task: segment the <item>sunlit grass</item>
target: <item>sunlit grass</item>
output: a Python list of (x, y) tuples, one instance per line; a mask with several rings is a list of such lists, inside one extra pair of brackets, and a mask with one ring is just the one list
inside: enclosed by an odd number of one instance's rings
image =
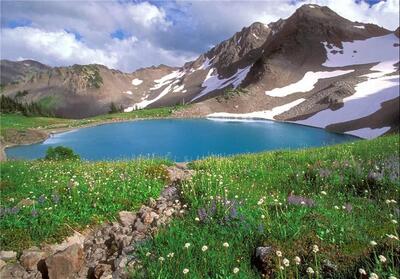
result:
[[(398, 257), (398, 240), (387, 235), (398, 237), (395, 210), (398, 200), (399, 181), (398, 172), (399, 140), (397, 135), (374, 140), (321, 148), (296, 151), (282, 151), (253, 155), (236, 156), (231, 158), (211, 158), (193, 163), (192, 167), (197, 170), (197, 175), (182, 188), (184, 202), (190, 208), (185, 218), (176, 221), (140, 248), (140, 252), (143, 269), (133, 272), (133, 277), (168, 278), (256, 278), (260, 276), (250, 262), (256, 246), (269, 246), (282, 253), (282, 258), (272, 254), (267, 272), (274, 278), (321, 277), (328, 275), (327, 266), (331, 263), (336, 266), (332, 276), (336, 278), (359, 278), (358, 269), (363, 267), (367, 273), (375, 272), (383, 278), (398, 274), (393, 257)], [(372, 172), (382, 173), (382, 178), (377, 182), (369, 181)], [(386, 258), (387, 262), (383, 263), (371, 256), (375, 251)], [(300, 257), (301, 265), (295, 264), (295, 257)], [(374, 247), (370, 245), (372, 239), (379, 244)], [(204, 252), (200, 249), (204, 244), (209, 248)], [(318, 246), (318, 252), (312, 252), (314, 244)], [(228, 248), (221, 246), (226, 242), (230, 244)], [(189, 249), (184, 248), (185, 243), (190, 243)], [(173, 252), (175, 257), (166, 257)], [(306, 206), (307, 202), (314, 206)]]

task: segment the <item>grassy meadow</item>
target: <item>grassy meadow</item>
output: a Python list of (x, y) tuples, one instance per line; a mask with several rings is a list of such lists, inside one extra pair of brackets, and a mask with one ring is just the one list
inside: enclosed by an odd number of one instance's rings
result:
[[(197, 173), (180, 187), (186, 214), (137, 247), (141, 268), (130, 271), (133, 278), (261, 278), (253, 256), (256, 246), (269, 246), (272, 250), (267, 263), (260, 266), (266, 278), (368, 278), (373, 272), (381, 278), (399, 278), (400, 247), (399, 242), (399, 136), (395, 135), (333, 146), (293, 151), (287, 150), (222, 158), (212, 157), (189, 164)], [(56, 162), (38, 160), (34, 161), (11, 161), (1, 163), (1, 248), (17, 250), (44, 242), (55, 242), (76, 230), (114, 219), (119, 210), (134, 210), (151, 197), (157, 197), (165, 183), (165, 165), (173, 163), (162, 160), (138, 160), (123, 162), (94, 162), (66, 161)]]
[(13, 142), (9, 135), (13, 135), (15, 131), (23, 131), (29, 129), (47, 129), (66, 128), (70, 128), (109, 121), (119, 121), (144, 118), (158, 118), (171, 116), (173, 112), (180, 109), (179, 105), (178, 107), (169, 107), (139, 110), (126, 113), (126, 112), (107, 114), (100, 115), (93, 117), (81, 119), (72, 119), (49, 117), (37, 117), (25, 116), (21, 114), (0, 114), (0, 135), (7, 141)]
[(183, 201), (189, 208), (185, 218), (176, 220), (166, 229), (140, 247), (140, 258), (143, 268), (132, 273), (132, 278), (257, 278), (261, 276), (251, 263), (255, 247), (268, 246), (274, 250), (268, 264), (262, 268), (267, 278), (363, 278), (359, 272), (376, 273), (380, 278), (399, 277), (399, 233), (397, 223), (399, 219), (399, 139), (396, 135), (369, 141), (358, 141), (353, 143), (328, 147), (295, 151), (281, 151), (237, 156), (230, 158), (212, 158), (192, 163), (192, 168), (198, 172), (182, 189)]

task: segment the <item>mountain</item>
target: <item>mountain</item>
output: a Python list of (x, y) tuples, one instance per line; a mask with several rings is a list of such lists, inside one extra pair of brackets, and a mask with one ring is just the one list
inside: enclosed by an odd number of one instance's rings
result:
[[(292, 16), (267, 25), (257, 22), (243, 29), (192, 61), (179, 68), (173, 68), (162, 65), (138, 70), (129, 74), (109, 69), (100, 65), (73, 66), (52, 68), (38, 63), (1, 61), (1, 81), (4, 95), (15, 97), (18, 91), (29, 91), (21, 100), (50, 103), (58, 115), (70, 117), (82, 117), (106, 112), (112, 102), (128, 111), (150, 107), (157, 107), (191, 103), (192, 105), (180, 112), (180, 116), (200, 116), (274, 119), (325, 128), (332, 131), (349, 133), (363, 137), (372, 137), (399, 130), (399, 29), (393, 32), (372, 24), (353, 22), (340, 16), (328, 8), (315, 5), (302, 5)], [(10, 67), (11, 63), (15, 63), (16, 67)]]

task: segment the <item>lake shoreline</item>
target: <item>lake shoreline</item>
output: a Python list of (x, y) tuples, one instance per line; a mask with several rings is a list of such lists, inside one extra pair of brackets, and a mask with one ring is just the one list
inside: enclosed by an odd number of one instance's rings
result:
[(5, 141), (0, 142), (0, 162), (7, 161), (7, 156), (5, 150), (8, 148), (18, 146), (29, 145), (43, 142), (48, 139), (53, 135), (74, 130), (79, 129), (92, 127), (109, 124), (136, 121), (146, 120), (163, 119), (191, 119), (204, 118), (201, 116), (193, 116), (191, 117), (185, 116), (174, 115), (170, 117), (153, 117), (145, 118), (119, 119), (113, 119), (109, 120), (97, 121), (92, 123), (88, 123), (72, 127), (48, 128), (39, 128), (27, 129), (27, 131), (35, 131), (39, 132), (44, 135), (38, 139), (28, 138), (22, 143), (17, 143)]

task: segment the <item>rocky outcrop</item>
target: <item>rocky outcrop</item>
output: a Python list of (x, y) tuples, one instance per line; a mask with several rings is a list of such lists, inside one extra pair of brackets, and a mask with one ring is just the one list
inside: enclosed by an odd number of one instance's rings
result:
[(186, 205), (181, 205), (179, 187), (183, 181), (190, 179), (194, 171), (188, 170), (186, 165), (179, 164), (167, 168), (169, 182), (157, 199), (151, 199), (136, 212), (126, 211), (119, 212), (117, 222), (106, 223), (85, 235), (77, 233), (58, 245), (46, 245), (41, 249), (34, 247), (23, 251), (17, 262), (17, 252), (11, 251), (0, 251), (0, 278), (8, 278), (12, 279), (21, 278), (31, 279), (47, 278), (51, 279), (90, 278), (102, 279), (111, 278), (127, 278), (129, 269), (134, 268), (137, 263), (135, 251), (138, 244), (157, 232), (159, 228), (166, 226), (175, 216), (182, 216), (185, 212)]

